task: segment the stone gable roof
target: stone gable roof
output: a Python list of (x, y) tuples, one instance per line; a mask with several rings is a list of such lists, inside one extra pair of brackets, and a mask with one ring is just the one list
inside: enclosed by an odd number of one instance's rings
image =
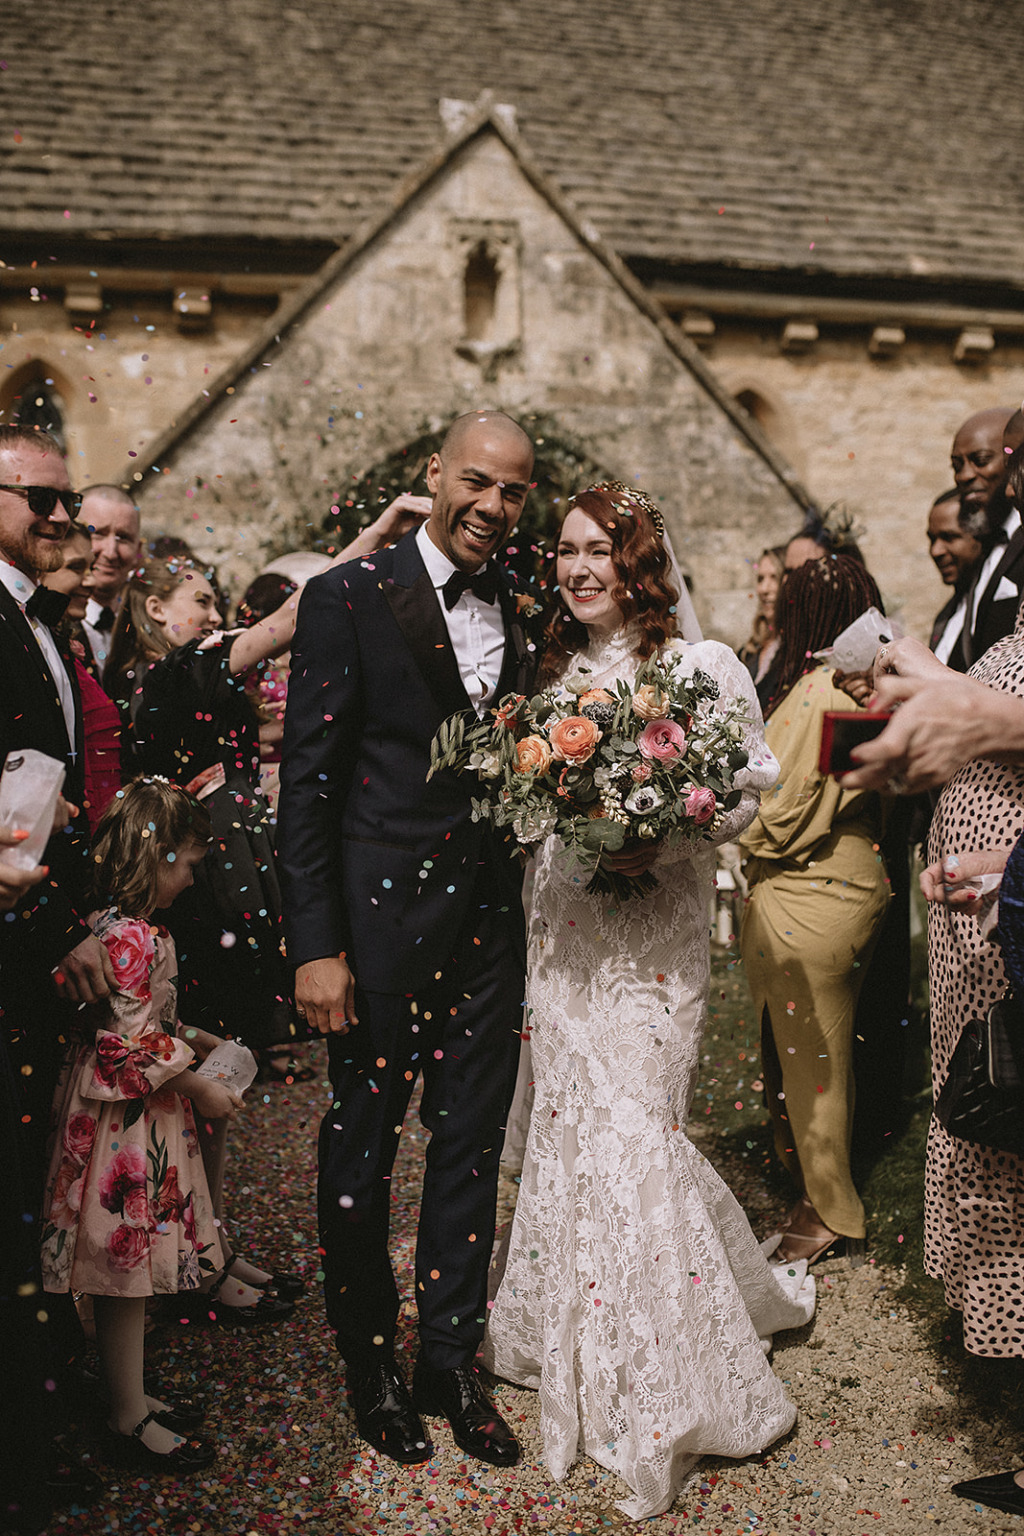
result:
[(514, 107), (523, 139), (547, 176), (620, 255), (639, 262), (790, 270), (849, 278), (869, 275), (1021, 286), (1024, 239), (1024, 0), (574, 0), (182, 0), (62, 0), (46, 22), (37, 0), (5, 0), (0, 75), (0, 201), (8, 234), (342, 242), (394, 197), (397, 185), (443, 146), (439, 98), (475, 101), (483, 90)]
[(812, 503), (793, 468), (754, 419), (727, 390), (697, 348), (662, 312), (635, 276), (593, 227), (578, 218), (573, 208), (527, 152), (517, 132), (497, 113), (484, 110), (471, 114), (457, 134), (413, 177), (408, 177), (376, 219), (367, 221), (351, 240), (285, 300), (241, 355), (235, 358), (148, 447), (146, 454), (125, 467), (124, 484), (143, 478), (146, 470), (159, 470), (209, 417), (216, 413), (229, 392), (268, 355), (276, 351), (311, 310), (358, 261), (362, 253), (386, 236), (407, 205), (426, 192), (465, 146), (490, 133), (500, 139), (522, 173), (635, 306), (660, 333), (662, 341), (729, 421), (734, 431), (750, 445), (801, 510)]

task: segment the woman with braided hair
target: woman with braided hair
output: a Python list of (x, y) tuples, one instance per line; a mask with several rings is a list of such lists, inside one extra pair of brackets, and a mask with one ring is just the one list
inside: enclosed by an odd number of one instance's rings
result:
[(747, 978), (762, 1024), (763, 1067), (778, 1156), (795, 1181), (800, 1197), (787, 1218), (776, 1256), (785, 1262), (804, 1258), (810, 1265), (841, 1242), (860, 1245), (865, 1235), (864, 1210), (850, 1174), (850, 1155), (854, 1102), (853, 1055), (854, 1021), (861, 984), (889, 904), (889, 883), (879, 847), (882, 830), (882, 805), (876, 793), (846, 790), (817, 767), (824, 712), (850, 709), (851, 701), (815, 656), (870, 606), (882, 607), (877, 587), (861, 561), (846, 555), (825, 555), (785, 574), (777, 604), (781, 636), (778, 683), (766, 711), (766, 740), (780, 763), (780, 778), (741, 839), (750, 891), (740, 943)]
[(566, 871), (551, 837), (539, 853), (529, 935), (527, 988), (536, 1094), (506, 1270), (488, 1325), (483, 1359), (498, 1375), (539, 1390), (545, 1463), (561, 1479), (580, 1451), (619, 1475), (633, 1495), (618, 1506), (636, 1520), (666, 1510), (701, 1455), (756, 1455), (792, 1425), (796, 1410), (766, 1361), (766, 1338), (809, 1320), (814, 1287), (798, 1296), (805, 1265), (784, 1281), (765, 1259), (736, 1200), (685, 1135), (706, 1018), (710, 974), (708, 923), (717, 842), (733, 837), (756, 813), (759, 791), (776, 777), (749, 673), (728, 648), (699, 638), (678, 586), (659, 508), (644, 493), (614, 482), (589, 488), (571, 501), (556, 548), (559, 601), (550, 622), (542, 682), (585, 678), (593, 691), (633, 682), (646, 657), (677, 655), (684, 673), (701, 673), (723, 700), (744, 705), (747, 766), (737, 776), (740, 804), (714, 821), (712, 835), (696, 845), (629, 844), (608, 862), (627, 875), (653, 870), (659, 883), (650, 893), (623, 901), (587, 891), (587, 877)]

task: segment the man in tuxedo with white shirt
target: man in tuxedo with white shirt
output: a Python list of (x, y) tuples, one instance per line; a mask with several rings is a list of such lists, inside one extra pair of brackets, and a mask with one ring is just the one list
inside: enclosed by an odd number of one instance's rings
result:
[[(79, 1469), (61, 1481), (53, 1464), (52, 1429), (39, 1436), (50, 1407), (60, 1419), (63, 1378), (60, 1368), (82, 1340), (71, 1295), (47, 1297), (43, 1338), (39, 1338), (37, 1235), (46, 1165), (46, 1136), (57, 1073), (76, 1022), (76, 1005), (108, 996), (115, 979), (108, 955), (84, 922), (89, 828), (83, 814), (49, 838), (43, 861), (49, 868), (40, 883), (16, 901), (0, 929), (0, 1066), (5, 1078), (3, 1135), (5, 1176), (13, 1182), (4, 1209), (0, 1274), (0, 1309), (18, 1388), (0, 1415), (3, 1443), (25, 1488), (18, 1492), (31, 1502), (51, 1494), (83, 1497), (91, 1483)], [(67, 599), (37, 584), (40, 576), (62, 564), (62, 541), (78, 506), (58, 444), (45, 433), (10, 425), (0, 427), (0, 736), (0, 763), (26, 748), (41, 751), (65, 765), (67, 799), (81, 805), (83, 740), (80, 700), (72, 660), (53, 631)]]
[(956, 670), (963, 670), (961, 640), (967, 605), (967, 596), (982, 554), (982, 544), (961, 525), (959, 492), (953, 487), (937, 497), (930, 508), (927, 526), (929, 554), (945, 585), (952, 590), (949, 598), (934, 620), (928, 646), (939, 659)]
[[(518, 425), (502, 413), (480, 411), (456, 419), (426, 472), (433, 504), (428, 523), (390, 549), (336, 568), (308, 582), (299, 605), (285, 726), (278, 846), (289, 957), (296, 966), (296, 1005), (328, 1040), (333, 1100), (320, 1134), (319, 1210), (328, 1322), (334, 1330), (359, 1431), (378, 1451), (405, 1463), (426, 1460), (432, 1449), (419, 1413), (446, 1416), (461, 1450), (495, 1465), (513, 1465), (520, 1450), (473, 1367), (486, 1316), (486, 1280), (494, 1229), (498, 1164), (519, 1054), (525, 963), (520, 863), (504, 835), (472, 817), (473, 780), (445, 772), (428, 779), (431, 740), (443, 721), (457, 710), (483, 710), (509, 692), (528, 692), (536, 654), (526, 639), (511, 577), (495, 558), (521, 514), (533, 470), (533, 444)], [(420, 1345), (411, 1396), (394, 1353), (399, 1297), (388, 1253), (391, 1171), (409, 1098), (422, 1071), (421, 1119), (429, 1133), (415, 1262)]]
[(142, 548), (139, 512), (128, 493), (116, 485), (101, 484), (90, 487), (83, 493), (80, 520), (89, 530), (93, 551), (92, 586), (82, 626), (92, 655), (96, 675), (102, 681), (110, 643), (110, 637), (131, 572), (140, 564)]
[(983, 544), (983, 552), (968, 595), (957, 663), (948, 663), (965, 672), (997, 641), (1013, 631), (1024, 581), (1024, 532), (1019, 511), (1006, 494), (1008, 457), (1024, 438), (1024, 413), (1006, 408), (992, 408), (974, 414), (960, 428), (953, 442), (951, 461), (961, 500), (961, 525)]

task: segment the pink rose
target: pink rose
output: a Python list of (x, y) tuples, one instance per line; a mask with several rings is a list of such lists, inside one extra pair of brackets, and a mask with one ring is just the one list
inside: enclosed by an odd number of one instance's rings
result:
[(130, 1226), (150, 1231), (153, 1226), (151, 1210), (146, 1188), (134, 1187), (125, 1194), (123, 1206), (124, 1221)]
[[(126, 1099), (134, 1099), (145, 1097), (149, 1091), (149, 1084), (135, 1060), (130, 1059), (126, 1062), (120, 1075), (119, 1085), (122, 1097)], [(149, 1064), (151, 1059), (146, 1054), (143, 1058), (145, 1064)]]
[(79, 1163), (85, 1163), (91, 1153), (96, 1133), (96, 1122), (92, 1117), (82, 1111), (71, 1116), (64, 1128), (62, 1142), (64, 1151)]
[(126, 1196), (134, 1189), (140, 1188), (145, 1189), (147, 1160), (144, 1149), (131, 1144), (122, 1147), (111, 1160), (99, 1182), (100, 1202), (104, 1209), (119, 1214), (123, 1209)]
[(582, 716), (573, 716), (559, 721), (548, 731), (553, 757), (572, 765), (580, 765), (590, 759), (602, 734), (594, 722)]
[(682, 756), (686, 750), (686, 737), (681, 727), (671, 720), (654, 720), (647, 725), (637, 740), (637, 747), (642, 756), (649, 761), (667, 762)]
[(59, 1166), (50, 1199), (49, 1218), (58, 1228), (69, 1229), (74, 1226), (81, 1204), (85, 1174), (85, 1168), (66, 1156)]
[(122, 1224), (109, 1237), (106, 1244), (109, 1264), (112, 1269), (124, 1272), (136, 1268), (146, 1260), (150, 1249), (150, 1237), (147, 1230)]
[(698, 824), (703, 824), (709, 821), (714, 817), (716, 809), (716, 797), (714, 791), (707, 787), (694, 787), (689, 793), (684, 804), (685, 813)]
[(643, 784), (649, 780), (653, 771), (649, 762), (644, 761), (635, 765), (631, 770), (631, 777), (634, 783), (639, 784)]
[(93, 1075), (94, 1082), (100, 1087), (113, 1088), (116, 1082), (118, 1073), (129, 1055), (129, 1048), (123, 1036), (114, 1032), (104, 1031), (97, 1034), (96, 1045), (96, 1065)]
[(155, 954), (154, 940), (148, 924), (134, 921), (121, 929), (105, 936), (103, 940), (113, 965), (118, 991), (130, 993), (144, 1002), (150, 998), (149, 977)]

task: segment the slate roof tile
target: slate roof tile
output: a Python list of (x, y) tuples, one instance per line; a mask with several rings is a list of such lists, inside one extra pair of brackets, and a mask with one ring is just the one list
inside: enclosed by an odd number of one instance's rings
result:
[(62, 0), (54, 25), (41, 25), (37, 0), (5, 0), (0, 75), (0, 184), (7, 230), (72, 235), (103, 232), (342, 241), (384, 206), (403, 178), (443, 145), (438, 98), (476, 99), (485, 88), (515, 107), (525, 144), (540, 166), (621, 254), (654, 262), (802, 268), (837, 274), (929, 274), (1019, 287), (1024, 236), (1024, 70), (1024, 0), (720, 0), (355, 0), (178, 0)]

